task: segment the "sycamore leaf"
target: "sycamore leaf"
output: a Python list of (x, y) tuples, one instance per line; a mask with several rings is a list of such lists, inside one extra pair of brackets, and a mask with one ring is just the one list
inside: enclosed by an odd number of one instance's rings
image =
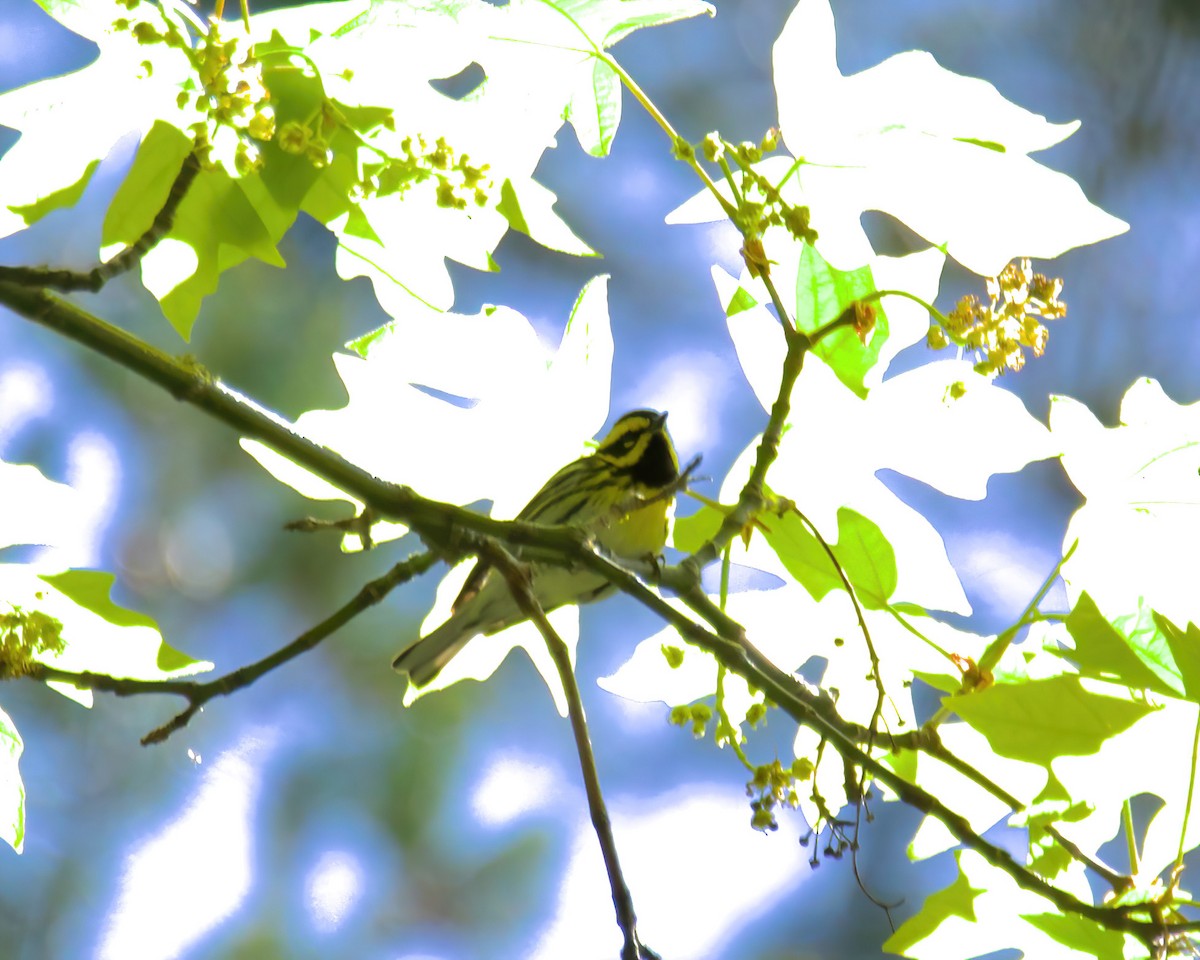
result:
[(1082, 685), (1078, 677), (1064, 675), (1019, 683), (1000, 683), (979, 691), (947, 698), (942, 702), (985, 736), (994, 751), (1003, 756), (1048, 766), (1057, 756), (1094, 754), (1107, 739), (1125, 730), (1154, 710), (1149, 704), (1092, 692)]
[[(796, 272), (794, 317), (800, 330), (811, 332), (835, 319), (854, 303), (877, 290), (869, 265), (850, 271), (841, 271), (830, 266), (811, 245), (801, 244), (799, 266)], [(878, 359), (883, 343), (887, 340), (889, 328), (887, 315), (880, 304), (874, 306), (875, 322), (868, 342), (864, 345), (854, 329), (843, 328), (823, 337), (812, 352), (822, 358), (848, 387), (860, 395), (866, 395), (865, 377)]]
[(1195, 702), (1200, 702), (1200, 629), (1193, 623), (1188, 624), (1186, 630), (1182, 630), (1166, 618), (1158, 614), (1154, 614), (1155, 623), (1166, 639), (1170, 658), (1181, 682), (1187, 698)]
[(1067, 618), (1066, 626), (1075, 644), (1073, 649), (1048, 648), (1074, 662), (1082, 676), (1114, 683), (1136, 689), (1152, 690), (1165, 696), (1179, 697), (1184, 695), (1185, 686), (1167, 635), (1160, 627), (1152, 612), (1143, 606), (1134, 615), (1117, 618), (1111, 623), (1105, 618), (1089, 595), (1085, 591)]
[(1052, 878), (1066, 870), (1071, 864), (1071, 854), (1048, 832), (1050, 827), (1063, 823), (1077, 822), (1088, 816), (1092, 808), (1086, 800), (1072, 801), (1071, 795), (1050, 770), (1045, 788), (1024, 811), (1010, 818), (1010, 825), (1027, 828), (1030, 851), (1030, 866), (1045, 878)]
[[(832, 590), (842, 588), (843, 584), (824, 548), (806, 524), (793, 512), (787, 512), (782, 515), (764, 519), (766, 541), (776, 553), (790, 575), (807, 590), (814, 599), (819, 601)], [(845, 535), (839, 526), (839, 545)]]
[[(981, 276), (994, 276), (1011, 260), (1020, 256), (1052, 258), (1071, 248), (1111, 237), (1126, 230), (1128, 225), (1088, 202), (1076, 182), (1031, 160), (1026, 154), (1052, 146), (1074, 132), (1079, 123), (1056, 125), (1005, 100), (989, 82), (950, 73), (925, 52), (903, 52), (859, 74), (844, 77), (837, 67), (833, 17), (828, 0), (800, 0), (775, 46), (773, 60), (781, 129), (792, 155), (803, 159), (795, 175), (811, 202), (812, 223), (821, 234), (824, 256), (840, 266), (853, 266), (861, 256), (852, 225), (864, 210), (881, 210), (891, 214)], [(1011, 198), (1009, 202), (987, 204), (986, 223), (979, 218), (984, 196)]]
[[(448, 257), (481, 270), (492, 268), (491, 253), (510, 225), (551, 248), (585, 256), (593, 253), (553, 212), (554, 195), (531, 179), (534, 169), (566, 118), (573, 124), (584, 150), (600, 156), (608, 152), (620, 115), (620, 84), (613, 70), (595, 54), (635, 30), (705, 13), (713, 8), (695, 0), (563, 0), (516, 0), (500, 7), (476, 0), (431, 5), (414, 2), (379, 4), (306, 50), (320, 67), (326, 93), (341, 105), (376, 104), (392, 109), (395, 131), (373, 130), (368, 144), (396, 156), (405, 138), (443, 139), (456, 154), (486, 168), (482, 205), (472, 202), (465, 212), (441, 206), (435, 182), (429, 179), (404, 192), (366, 197), (340, 218), (328, 203), (313, 213), (339, 235), (337, 267), (340, 276), (370, 278), (384, 309), (398, 317), (412, 298), (445, 310), (454, 300), (444, 260)], [(455, 75), (473, 63), (481, 67), (486, 79), (467, 95), (456, 100), (436, 92), (427, 81)]]
[(73, 487), (47, 479), (35, 466), (0, 462), (0, 548), (16, 545), (35, 544), (59, 546), (69, 543), (81, 524), (85, 509)]
[(119, 17), (128, 17), (129, 10), (110, 0), (81, 4), (45, 1), (43, 8), (70, 29), (94, 41), (100, 47), (96, 59), (77, 72), (33, 83), (0, 95), (0, 123), (21, 132), (21, 137), (0, 159), (0, 237), (22, 229), (52, 210), (77, 201), (97, 163), (128, 133), (148, 131), (157, 118), (174, 118), (182, 126), (196, 118), (180, 112), (175, 99), (189, 71), (186, 57), (163, 44), (140, 45), (128, 30), (117, 30), (112, 25)]
[[(179, 332), (187, 337), (203, 298), (214, 290), (222, 272), (251, 257), (282, 266), (276, 244), (303, 210), (328, 226), (338, 237), (337, 267), (342, 277), (369, 276), (385, 309), (398, 316), (412, 299), (444, 309), (454, 300), (445, 258), (483, 269), (493, 267), (492, 252), (511, 224), (553, 249), (584, 255), (593, 253), (553, 212), (554, 195), (532, 180), (533, 171), (570, 109), (575, 120), (588, 115), (591, 133), (583, 133), (586, 148), (607, 151), (619, 118), (619, 80), (595, 52), (636, 30), (712, 10), (696, 0), (589, 0), (552, 5), (525, 0), (499, 8), (482, 0), (437, 4), (350, 0), (255, 14), (245, 38), (237, 21), (225, 22), (222, 36), (254, 47), (278, 127), (305, 128), (325, 162), (281, 150), (278, 139), (257, 142), (263, 165), (257, 172), (232, 177), (234, 133), (222, 127), (212, 141), (220, 167), (201, 170), (163, 241), (142, 262), (143, 279)], [(96, 39), (101, 49), (96, 63), (80, 72), (0, 96), (0, 121), (23, 132), (20, 141), (0, 162), (0, 203), (15, 212), (0, 228), (7, 233), (79, 196), (95, 163), (124, 134), (140, 133), (143, 145), (105, 223), (104, 252), (135, 240), (152, 221), (190, 141), (198, 83), (182, 53), (163, 44), (138, 45), (129, 31), (111, 27), (129, 11), (103, 0), (84, 10), (47, 0), (46, 7), (66, 24)], [(428, 81), (451, 76), (474, 62), (483, 65), (486, 81), (457, 101), (435, 90)], [(444, 177), (433, 163), (413, 165), (412, 157), (444, 142), (449, 154), (482, 178), (474, 188), (457, 165)], [(446, 198), (455, 183), (464, 195)]]
[(80, 177), (77, 181), (51, 193), (27, 205), (13, 205), (8, 208), (23, 219), (26, 225), (31, 225), (53, 211), (74, 206), (83, 194), (100, 162), (98, 158), (88, 163)]
[(676, 517), (672, 529), (672, 543), (678, 549), (686, 553), (692, 553), (715, 535), (724, 519), (724, 514), (707, 505), (702, 505), (698, 511), (686, 517)]
[[(909, 779), (964, 816), (976, 833), (983, 835), (1010, 816), (1011, 808), (982, 787), (936, 757), (921, 753), (908, 758), (908, 767), (900, 769)], [(1032, 805), (1045, 786), (1047, 773), (1044, 767), (1001, 756), (992, 750), (984, 736), (965, 723), (944, 723), (938, 728), (943, 744), (955, 756), (964, 759), (993, 782), (1003, 784), (1006, 791), (1027, 805)], [(955, 847), (960, 843), (937, 817), (926, 816), (909, 844), (908, 855), (913, 860), (927, 859)], [(955, 645), (946, 647), (969, 657), (982, 648), (982, 637), (975, 647), (951, 637), (944, 637)], [(898, 766), (894, 760), (887, 759), (889, 765)]]
[[(277, 267), (286, 265), (275, 247), (283, 232), (270, 230), (247, 192), (252, 183), (232, 177), (221, 167), (201, 170), (178, 209), (170, 232), (141, 260), (142, 282), (158, 299), (166, 316), (183, 338), (187, 339), (203, 298), (216, 289), (220, 273), (252, 256)], [(114, 198), (105, 219), (102, 243), (106, 250), (118, 249), (137, 240), (153, 222), (185, 157), (191, 152), (191, 140), (177, 128), (161, 121), (156, 122), (140, 145), (132, 168)]]
[(23, 742), (10, 717), (0, 708), (0, 839), (7, 843), (18, 853), (22, 852), (25, 829), (25, 791), (18, 767), (18, 762), (23, 750)]
[[(587, 452), (586, 440), (596, 434), (608, 416), (613, 345), (608, 316), (607, 277), (591, 281), (579, 294), (557, 351), (547, 351), (528, 319), (507, 308), (488, 306), (476, 315), (445, 313), (413, 304), (399, 319), (349, 345), (357, 355), (334, 355), (348, 395), (347, 405), (337, 410), (308, 411), (295, 422), (298, 432), (337, 451), (379, 477), (409, 485), (423, 495), (463, 505), (491, 500), (495, 517), (513, 517), (557, 469)], [(559, 683), (538, 632), (516, 628), (469, 645), (426, 692), (467, 676), (486, 678), (514, 645), (526, 645), (557, 696)], [(251, 440), (241, 445), (276, 476), (306, 495), (350, 498)], [(446, 617), (455, 594), (451, 572), (425, 625), (430, 628)], [(398, 524), (385, 532), (372, 528), (377, 541), (405, 532)], [(535, 436), (525, 429), (530, 422), (539, 423)]]
[(691, 0), (512, 0), (498, 19), (506, 37), (519, 40), (520, 47), (512, 52), (527, 61), (526, 71), (550, 68), (563, 77), (561, 90), (571, 90), (570, 99), (562, 114), (570, 121), (584, 150), (595, 156), (606, 156), (620, 120), (621, 84), (611, 66), (596, 57), (595, 52), (611, 46), (638, 29), (674, 22), (703, 14), (716, 15), (712, 4)]
[(975, 900), (986, 891), (986, 887), (973, 887), (960, 864), (956, 878), (951, 885), (926, 897), (920, 911), (904, 922), (883, 945), (883, 949), (895, 953), (912, 956), (907, 950), (931, 935), (942, 926), (948, 918), (957, 917), (973, 924), (977, 920)]
[[(904, 290), (927, 302), (935, 301), (945, 254), (932, 248), (902, 257), (876, 256), (856, 214), (838, 229), (848, 237), (850, 253), (832, 264), (825, 236), (833, 225), (823, 221), (815, 247), (796, 238), (782, 226), (767, 227), (761, 237), (773, 282), (802, 329), (810, 330), (838, 316), (848, 304), (878, 290)], [(833, 335), (829, 342), (813, 351), (827, 360), (849, 387), (860, 394), (881, 381), (888, 364), (901, 350), (924, 339), (930, 324), (928, 313), (910, 298), (891, 295), (872, 300), (878, 323), (865, 347), (850, 331)], [(771, 300), (764, 283), (744, 268), (735, 282), (720, 265), (711, 269), (727, 317)], [(785, 156), (770, 156), (756, 165), (756, 173), (774, 185), (775, 195), (794, 208), (811, 207), (815, 200), (800, 188), (794, 173), (795, 161)], [(726, 219), (724, 210), (707, 189), (701, 191), (666, 216), (669, 224), (700, 223)], [(767, 203), (769, 199), (754, 182), (743, 186), (746, 202)], [(722, 180), (715, 187), (728, 203), (735, 201), (729, 184)]]
[(1122, 402), (1118, 426), (1106, 429), (1082, 403), (1065, 397), (1052, 397), (1049, 423), (1056, 443), (1063, 450), (1062, 463), (1069, 479), (1087, 500), (1072, 517), (1063, 544), (1079, 542), (1062, 571), (1073, 601), (1085, 590), (1103, 611), (1135, 611), (1141, 603), (1177, 623), (1200, 622), (1200, 598), (1193, 565), (1180, 561), (1179, 544), (1200, 542), (1200, 404), (1178, 405), (1168, 398), (1157, 382), (1144, 377), (1131, 385)]
[(1126, 937), (1118, 931), (1107, 929), (1094, 921), (1073, 914), (1057, 913), (1043, 913), (1031, 915), (1022, 915), (1022, 919), (1063, 945), (1077, 952), (1082, 956), (1091, 957), (1101, 960), (1124, 960)]
[[(1089, 935), (1081, 928), (1073, 929), (1072, 923), (1043, 923), (1049, 902), (1038, 894), (1019, 888), (1008, 874), (984, 861), (979, 854), (967, 850), (955, 852), (959, 872), (952, 886), (928, 898), (919, 912), (908, 920), (883, 945), (883, 950), (919, 960), (960, 960), (964, 957), (1009, 952), (1040, 960), (1081, 960), (1098, 955), (1108, 960), (1123, 956), (1137, 956), (1138, 945), (1132, 936), (1115, 935), (1116, 941), (1104, 934)], [(1082, 868), (1077, 865), (1070, 882), (1080, 884)], [(1082, 884), (1083, 897), (1089, 897), (1085, 880)], [(1092, 945), (1102, 948), (1099, 954), (1089, 952)]]
[[(992, 473), (1018, 470), (1030, 461), (1052, 455), (1049, 432), (1026, 412), (1019, 399), (974, 373), (967, 362), (942, 360), (885, 380), (863, 400), (847, 389), (818, 358), (809, 357), (792, 395), (792, 414), (768, 479), (774, 491), (793, 500), (831, 541), (837, 510), (845, 506), (870, 519), (897, 550), (897, 597), (929, 608), (966, 612), (966, 600), (945, 555), (944, 544), (926, 520), (894, 496), (877, 476), (879, 469), (893, 468), (957, 497), (982, 499)], [(773, 404), (784, 348), (776, 320), (757, 306), (729, 317), (729, 326), (744, 370), (766, 410)], [(727, 478), (721, 499), (733, 502), (755, 458), (755, 443), (742, 454)], [(954, 381), (967, 384), (966, 394), (955, 400), (948, 391)]]
[[(186, 676), (213, 669), (210, 662), (193, 660), (165, 642), (151, 617), (114, 605), (108, 594), (115, 576), (100, 571), (72, 570), (54, 574), (40, 573), (34, 566), (25, 564), (0, 564), (0, 593), (7, 609), (39, 613), (61, 623), (62, 652), (45, 651), (34, 658), (49, 666), (72, 672), (92, 672), (133, 679), (162, 679)], [(89, 707), (91, 703), (91, 691), (56, 682), (48, 684), (59, 692)]]
[(862, 604), (869, 609), (883, 609), (896, 589), (897, 581), (896, 558), (891, 546), (876, 524), (852, 510), (844, 508), (838, 510), (838, 542), (831, 547)]

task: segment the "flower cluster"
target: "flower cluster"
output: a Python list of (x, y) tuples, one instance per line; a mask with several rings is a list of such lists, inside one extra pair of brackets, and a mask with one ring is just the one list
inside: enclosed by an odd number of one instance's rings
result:
[(1061, 318), (1066, 315), (1066, 304), (1060, 300), (1063, 281), (1032, 272), (1030, 260), (1009, 263), (998, 276), (987, 280), (988, 303), (984, 304), (974, 294), (963, 297), (949, 314), (930, 327), (926, 341), (931, 348), (940, 349), (953, 344), (974, 351), (977, 357), (976, 372), (993, 378), (1006, 371), (1020, 371), (1026, 362), (1026, 350), (1036, 358), (1044, 354), (1048, 340), (1048, 330), (1042, 321)]
[(24, 612), (19, 606), (13, 605), (10, 612), (0, 615), (0, 678), (6, 679), (23, 676), (29, 673), (38, 655), (46, 653), (60, 653), (66, 648), (61, 636), (62, 622), (39, 611)]
[(755, 766), (751, 780), (746, 785), (747, 796), (751, 797), (751, 824), (754, 829), (773, 832), (778, 826), (774, 811), (781, 803), (793, 809), (799, 806), (799, 796), (796, 790), (796, 781), (811, 779), (814, 765), (808, 759), (798, 759), (785, 769), (777, 758), (770, 763)]
[(192, 73), (183, 84), (176, 101), (181, 111), (192, 107), (201, 118), (188, 126), (196, 140), (200, 159), (207, 165), (215, 164), (214, 150), (222, 149), (231, 132), (232, 165), (238, 174), (245, 175), (258, 169), (263, 162), (257, 143), (271, 141), (275, 135), (275, 122), (269, 92), (264, 84), (262, 64), (244, 39), (222, 39), (220, 21), (212, 19), (206, 24), (197, 18), (183, 19), (183, 6), (167, 8), (134, 0), (117, 0), (132, 15), (147, 7), (153, 11), (154, 20), (141, 17), (119, 18), (112, 23), (115, 30), (128, 31), (142, 45), (161, 44), (180, 51), (190, 62)]
[(698, 739), (704, 737), (708, 721), (712, 719), (713, 713), (712, 708), (703, 703), (697, 703), (689, 706), (685, 705), (673, 707), (669, 716), (669, 723), (678, 726), (686, 726), (690, 724), (694, 737)]
[(402, 156), (381, 158), (379, 162), (364, 164), (360, 187), (364, 195), (385, 195), (404, 192), (412, 185), (432, 178), (436, 180), (436, 194), (438, 207), (464, 210), (470, 201), (481, 207), (489, 202), (489, 190), (495, 185), (487, 176), (489, 164), (473, 165), (468, 154), (460, 154), (441, 136), (431, 145), (420, 134), (404, 138), (400, 145)]
[[(675, 156), (690, 162), (696, 162), (698, 156), (719, 165), (733, 193), (733, 207), (729, 210), (730, 218), (744, 237), (743, 258), (752, 277), (769, 275), (771, 262), (767, 259), (761, 239), (767, 228), (775, 226), (782, 227), (798, 240), (812, 244), (817, 240), (817, 233), (810, 227), (810, 209), (806, 206), (791, 204), (782, 197), (779, 188), (755, 168), (765, 155), (777, 149), (780, 139), (780, 130), (772, 127), (759, 142), (745, 141), (735, 145), (725, 141), (718, 132), (711, 132), (697, 146), (680, 139), (675, 144)], [(740, 177), (735, 179), (730, 159), (736, 164)]]

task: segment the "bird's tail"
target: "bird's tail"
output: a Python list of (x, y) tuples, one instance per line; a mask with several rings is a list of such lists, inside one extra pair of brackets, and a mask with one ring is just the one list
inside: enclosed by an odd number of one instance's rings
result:
[(478, 631), (452, 617), (440, 626), (414, 643), (399, 654), (393, 662), (393, 668), (400, 673), (406, 673), (414, 686), (421, 687), (431, 682), (446, 665)]

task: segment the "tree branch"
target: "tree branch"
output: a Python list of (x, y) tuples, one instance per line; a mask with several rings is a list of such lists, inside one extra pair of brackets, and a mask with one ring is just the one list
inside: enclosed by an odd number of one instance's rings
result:
[(228, 695), (249, 686), (262, 676), (314, 647), (356, 616), (380, 601), (395, 587), (428, 570), (438, 559), (434, 553), (424, 552), (412, 556), (394, 566), (387, 574), (364, 585), (355, 597), (329, 617), (272, 654), (218, 678), (206, 681), (180, 680), (140, 680), (89, 672), (75, 673), (36, 663), (26, 675), (34, 680), (63, 682), (82, 688), (105, 691), (121, 696), (148, 694), (172, 694), (182, 696), (189, 702), (187, 708), (143, 737), (140, 743), (147, 745), (161, 742), (186, 725), (212, 698)]
[(86, 272), (47, 268), (0, 266), (0, 282), (9, 282), (25, 287), (54, 289), (65, 292), (74, 291), (98, 292), (111, 279), (133, 268), (154, 245), (170, 231), (179, 207), (201, 169), (200, 161), (194, 152), (184, 159), (180, 170), (172, 184), (166, 199), (151, 225), (135, 242), (107, 261)]

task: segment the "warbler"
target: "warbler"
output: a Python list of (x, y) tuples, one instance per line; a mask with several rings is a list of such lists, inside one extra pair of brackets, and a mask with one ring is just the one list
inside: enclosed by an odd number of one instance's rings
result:
[[(632, 411), (620, 417), (592, 454), (577, 459), (554, 474), (515, 518), (521, 520), (549, 524), (571, 524), (589, 531), (608, 552), (619, 558), (640, 559), (659, 554), (666, 543), (668, 515), (674, 499), (672, 487), (680, 480), (679, 463), (665, 424), (667, 414), (645, 409)], [(474, 636), (494, 634), (525, 619), (502, 574), (481, 560), (473, 569), (453, 605), (449, 619), (400, 653), (392, 665), (418, 687), (428, 684)], [(587, 603), (613, 592), (613, 585), (591, 570), (538, 565), (531, 572), (531, 589), (545, 612), (569, 603)]]

